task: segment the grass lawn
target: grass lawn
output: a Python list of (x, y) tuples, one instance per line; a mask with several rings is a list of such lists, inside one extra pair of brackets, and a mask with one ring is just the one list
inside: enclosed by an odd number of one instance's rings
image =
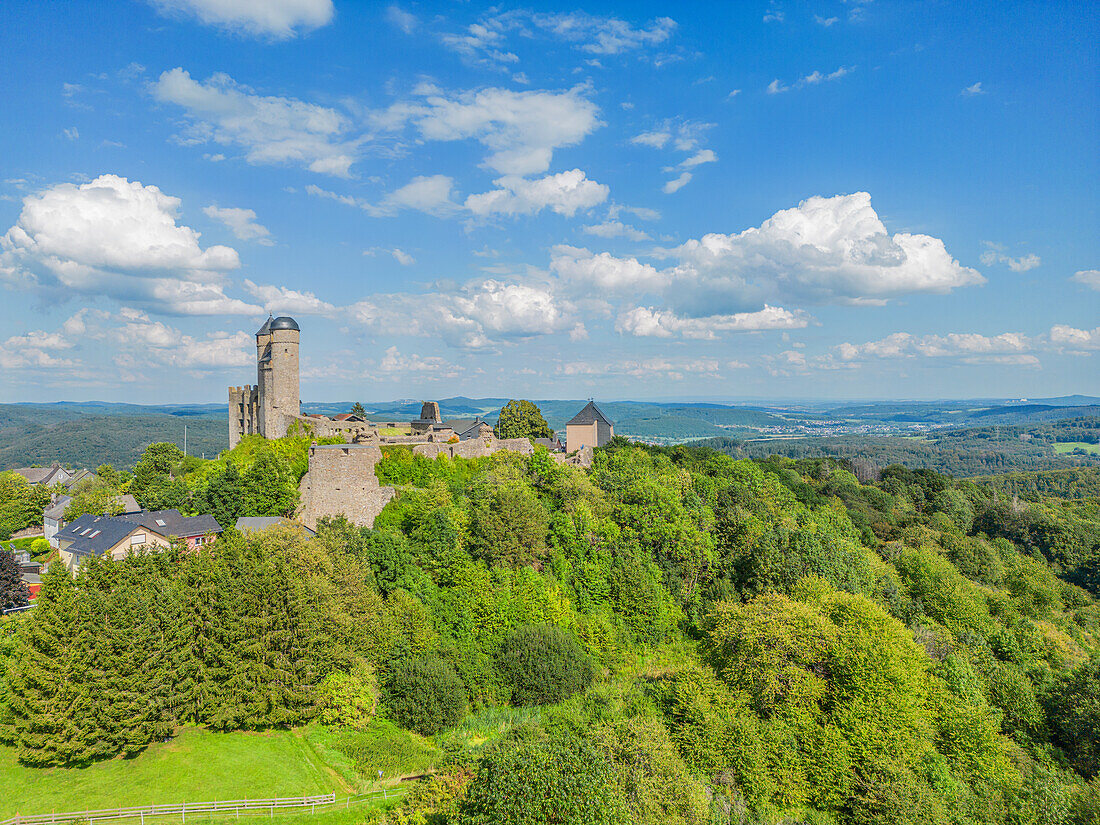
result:
[(1100, 444), (1092, 444), (1085, 442), (1054, 442), (1053, 446), (1056, 453), (1063, 454), (1071, 453), (1074, 450), (1080, 448), (1089, 453), (1096, 454), (1100, 454)]
[(185, 728), (168, 743), (155, 743), (133, 759), (116, 758), (81, 768), (29, 768), (18, 763), (15, 748), (0, 748), (0, 820), (16, 815), (165, 803), (302, 795), (345, 791), (345, 783), (322, 761), (301, 731), (279, 731), (259, 733), (216, 733), (197, 728)]

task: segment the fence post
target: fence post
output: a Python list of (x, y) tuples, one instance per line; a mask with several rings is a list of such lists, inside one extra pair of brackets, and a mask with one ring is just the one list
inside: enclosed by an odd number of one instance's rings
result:
[(141, 821), (141, 825), (144, 825), (144, 811), (140, 812)]

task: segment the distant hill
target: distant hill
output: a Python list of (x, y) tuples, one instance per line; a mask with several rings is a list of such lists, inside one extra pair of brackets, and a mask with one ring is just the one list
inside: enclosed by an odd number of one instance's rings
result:
[(152, 408), (133, 405), (60, 405), (0, 405), (0, 470), (23, 466), (50, 464), (55, 461), (74, 467), (94, 467), (106, 462), (123, 469), (132, 466), (149, 443), (166, 440), (184, 447), (184, 426), (187, 425), (187, 443), (189, 454), (211, 457), (229, 446), (225, 411), (190, 407), (176, 408), (176, 412), (149, 413)]
[(881, 468), (896, 463), (912, 468), (927, 468), (958, 477), (984, 476), (1014, 471), (1046, 471), (1082, 467), (1100, 467), (1100, 456), (1057, 454), (1052, 445), (1057, 442), (1084, 440), (1092, 444), (1100, 435), (1100, 417), (1081, 417), (1025, 426), (1000, 424), (969, 428), (939, 430), (922, 437), (907, 437), (853, 434), (825, 437), (742, 440), (725, 437), (698, 441), (692, 445), (709, 447), (739, 458), (762, 458), (778, 455), (797, 459), (828, 456), (849, 459), (863, 459)]

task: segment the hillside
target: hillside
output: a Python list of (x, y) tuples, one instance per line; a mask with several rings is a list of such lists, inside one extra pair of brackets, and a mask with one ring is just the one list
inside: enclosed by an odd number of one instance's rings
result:
[(150, 412), (150, 408), (126, 405), (69, 405), (0, 405), (0, 470), (23, 466), (46, 465), (56, 461), (69, 466), (94, 468), (104, 462), (120, 468), (133, 466), (150, 442), (172, 442), (184, 447), (184, 425), (187, 429), (188, 453), (212, 457), (229, 445), (225, 412), (208, 409), (176, 409), (171, 412)]
[(695, 442), (695, 446), (709, 447), (735, 457), (760, 458), (775, 455), (798, 459), (814, 457), (834, 457), (848, 460), (859, 459), (878, 468), (899, 464), (916, 469), (930, 469), (957, 476), (973, 476), (1007, 472), (1011, 470), (1041, 471), (1100, 465), (1100, 456), (1090, 454), (1080, 455), (1059, 452), (1054, 445), (1062, 443), (1095, 443), (1100, 436), (1100, 418), (1089, 416), (1078, 418), (1065, 418), (1034, 425), (1001, 425), (939, 430), (917, 437), (859, 435), (807, 438), (740, 440), (726, 437)]
[[(642, 448), (618, 442), (599, 452), (591, 471), (555, 464), (546, 453), (431, 460), (395, 446), (376, 470), (400, 491), (368, 530), (339, 519), (320, 525), (316, 539), (286, 525), (243, 536), (229, 531), (198, 553), (161, 553), (91, 561), (76, 578), (55, 566), (46, 575), (36, 609), (7, 619), (0, 640), (1, 777), (40, 806), (67, 805), (75, 788), (87, 799), (133, 798), (153, 783), (161, 796), (191, 795), (203, 771), (228, 794), (261, 793), (276, 781), (313, 787), (433, 772), (380, 824), (526, 822), (537, 805), (545, 822), (588, 823), (567, 810), (643, 825), (777, 823), (1041, 823), (1056, 798), (1066, 825), (1086, 825), (1100, 812), (1100, 788), (1086, 783), (1100, 767), (1100, 718), (1088, 702), (1100, 689), (1100, 522), (1093, 503), (1043, 498), (1016, 505), (982, 485), (898, 467), (863, 485), (839, 462), (821, 459), (740, 461), (698, 447)], [(261, 507), (272, 478), (291, 482), (304, 440), (251, 441), (189, 474), (181, 495)], [(180, 486), (145, 467), (131, 483), (141, 497)]]

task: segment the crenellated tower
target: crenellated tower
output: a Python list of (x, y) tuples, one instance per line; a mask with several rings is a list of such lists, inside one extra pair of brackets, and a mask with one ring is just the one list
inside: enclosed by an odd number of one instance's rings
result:
[(257, 382), (255, 386), (229, 387), (229, 434), (230, 448), (234, 447), (243, 435), (259, 434), (267, 438), (278, 438), (286, 435), (290, 421), (300, 413), (299, 381), (299, 356), (300, 328), (293, 318), (284, 316), (276, 318), (270, 317), (256, 333), (257, 361)]

